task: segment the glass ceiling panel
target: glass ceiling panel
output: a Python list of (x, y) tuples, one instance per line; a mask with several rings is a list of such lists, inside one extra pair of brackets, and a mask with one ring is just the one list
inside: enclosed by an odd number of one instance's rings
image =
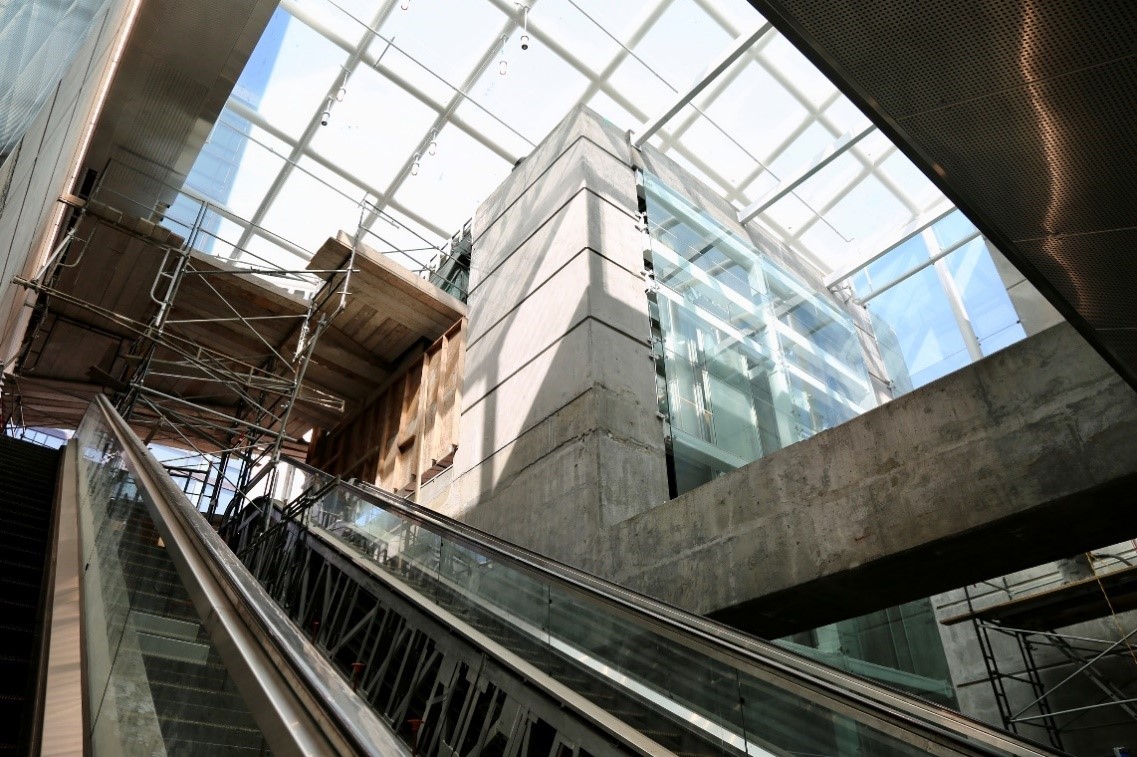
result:
[(393, 181), (408, 156), (416, 151), (429, 131), (437, 113), (406, 93), (377, 71), (361, 66), (351, 75), (343, 102), (335, 102), (331, 109), (328, 125), (317, 130), (311, 142), (312, 149), (333, 163), (351, 167), (353, 174), (368, 185), (382, 191)]
[(815, 107), (819, 107), (837, 93), (836, 87), (822, 74), (795, 48), (781, 34), (773, 36), (770, 41), (761, 51), (760, 57), (791, 82), (798, 91)]
[(824, 270), (835, 270), (846, 263), (851, 241), (843, 237), (826, 222), (818, 222), (812, 224), (798, 236), (796, 243), (791, 245), (817, 260)]
[[(721, 129), (702, 116), (698, 116), (682, 136), (682, 140), (685, 145), (698, 145), (698, 157), (714, 172), (725, 179), (730, 186), (738, 186), (759, 164)], [(691, 109), (689, 105), (682, 115)]]
[[(807, 180), (796, 190), (795, 194), (814, 208), (822, 208), (837, 199), (862, 172), (866, 170), (864, 162), (852, 153), (846, 153), (838, 157)], [(834, 141), (831, 137), (830, 144)]]
[(731, 43), (732, 37), (693, 0), (673, 0), (661, 17), (656, 21), (633, 49), (640, 59), (672, 86), (685, 87), (704, 71), (717, 54)]
[[(261, 91), (260, 101), (253, 108), (282, 132), (299, 138), (341, 75), (347, 56), (344, 50), (302, 22), (278, 9), (277, 14), (287, 16), (287, 24), (278, 43), (263, 36), (251, 59), (258, 62), (257, 70), (247, 66), (241, 77), (243, 83), (251, 72), (261, 72), (253, 86)], [(262, 67), (269, 67), (268, 75), (264, 76)]]
[(538, 141), (528, 139), (505, 122), (501, 121), (479, 104), (469, 99), (464, 99), (461, 105), (456, 109), (455, 114), (462, 122), (484, 137), (492, 144), (496, 144), (506, 155), (513, 156), (514, 161), (528, 154)]
[[(670, 105), (740, 34), (762, 22), (747, 0), (530, 0), (528, 18), (518, 3), (500, 0), (283, 0), (244, 72), (215, 134), (228, 157), (196, 170), (195, 187), (214, 181), (216, 198), (239, 215), (311, 251), (340, 227), (354, 227), (364, 191), (389, 220), (375, 220), (368, 243), (386, 252), (409, 250), (402, 262), (420, 269), (508, 174), (514, 160), (527, 154), (581, 101), (620, 127), (636, 131)], [(781, 35), (769, 32), (653, 137), (650, 142), (741, 208), (804, 168), (843, 134), (861, 132), (870, 122)], [(895, 229), (944, 200), (931, 183), (879, 133), (873, 133), (758, 217), (772, 232), (826, 270), (845, 266), (868, 233)], [(521, 26), (528, 22), (529, 50), (520, 50)], [(426, 155), (433, 128), (437, 128), (437, 155)], [(331, 101), (328, 125), (316, 125)], [(307, 172), (286, 165), (291, 154)], [(283, 169), (288, 179), (270, 195)], [(417, 174), (406, 170), (421, 152)]]
[(782, 230), (789, 236), (796, 236), (809, 223), (816, 219), (816, 212), (794, 195), (788, 195), (776, 203), (767, 211), (766, 216)]
[(853, 134), (858, 133), (871, 125), (871, 121), (861, 112), (855, 106), (849, 99), (841, 96), (825, 109), (823, 114), (826, 122), (832, 125), (837, 133), (848, 133)]
[(374, 0), (303, 0), (303, 7), (306, 13), (333, 33), (352, 43), (357, 42), (366, 31), (366, 27), (374, 25), (379, 4)]
[(707, 9), (709, 13), (721, 21), (733, 36), (745, 29), (749, 28), (761, 20), (761, 16), (757, 14), (753, 6), (746, 0), (699, 0), (700, 5)]
[(184, 185), (203, 195), (216, 204), (228, 209), (241, 218), (251, 218), (273, 182), (287, 162), (283, 156), (290, 152), (287, 145), (229, 110), (224, 110), (198, 157)]
[(306, 250), (313, 251), (318, 249), (326, 239), (342, 228), (352, 234), (359, 225), (360, 217), (359, 203), (362, 198), (362, 191), (356, 199), (347, 197), (309, 173), (314, 167), (310, 158), (302, 158), (298, 165), (306, 170), (293, 170), (270, 206), (262, 221), (263, 227)]
[(422, 153), (418, 174), (407, 178), (400, 190), (399, 197), (401, 203), (409, 210), (437, 221), (442, 228), (459, 229), (464, 221), (470, 218), (482, 200), (488, 196), (500, 182), (499, 176), (510, 170), (511, 165), (455, 127), (449, 125), (438, 134), (436, 154)]
[(844, 237), (852, 239), (865, 239), (882, 230), (896, 225), (893, 219), (910, 217), (914, 214), (886, 187), (874, 175), (869, 175), (857, 184), (825, 214), (827, 219)]
[(385, 254), (392, 260), (412, 270), (419, 270), (425, 267), (438, 252), (437, 245), (426, 243), (413, 229), (413, 222), (397, 210), (386, 209), (382, 218), (376, 220), (364, 234), (363, 241), (368, 247)]
[(818, 122), (811, 120), (802, 132), (786, 145), (769, 162), (769, 170), (781, 179), (788, 178), (813, 161), (815, 157), (832, 145), (836, 138), (830, 129)]
[[(542, 0), (530, 10), (530, 21), (546, 30), (557, 39), (571, 39), (573, 43), (571, 50), (581, 60), (590, 62), (593, 66), (610, 61), (622, 49), (616, 40), (593, 20), (598, 17), (583, 8), (587, 3), (574, 2), (570, 0)], [(629, 7), (632, 3), (620, 3), (619, 7), (621, 11), (631, 14), (637, 11)], [(612, 2), (604, 2), (600, 8), (616, 7)]]
[(932, 207), (943, 199), (943, 195), (921, 171), (901, 152), (896, 151), (880, 163), (880, 172), (905, 193), (918, 208), (925, 209)]
[[(663, 81), (652, 71), (636, 58), (626, 57), (620, 65), (608, 76), (607, 81), (615, 91), (621, 94), (631, 106), (629, 110), (636, 110), (643, 114), (642, 120), (646, 121), (669, 106), (675, 97), (676, 89)], [(633, 112), (635, 126), (640, 126), (641, 118)]]
[(581, 13), (586, 14), (603, 28), (607, 30), (618, 39), (626, 39), (630, 31), (630, 26), (633, 21), (642, 17), (648, 8), (657, 4), (652, 0), (622, 0), (618, 4), (608, 0), (569, 0)]
[(396, 9), (388, 17), (379, 31), (385, 37), (421, 64), (456, 87), (469, 77), (478, 61), (487, 49), (500, 39), (506, 16), (484, 0), (419, 0), (408, 3), (407, 10)]
[(404, 86), (408, 86), (421, 93), (421, 99), (428, 101), (421, 103), (427, 107), (434, 105), (439, 111), (452, 98), (457, 90), (453, 85), (427, 68), (395, 46), (377, 37), (371, 44), (370, 53), (378, 62), (378, 66), (384, 75)]
[[(531, 45), (527, 51), (520, 51), (519, 34), (515, 32), (504, 45), (504, 56), (495, 57), (472, 88), (474, 99), (484, 107), (515, 128), (528, 139), (536, 143), (545, 137), (564, 117), (586, 89), (588, 80), (563, 59), (543, 45)], [(501, 73), (504, 61), (506, 74)]]
[(754, 61), (746, 66), (731, 85), (705, 109), (707, 115), (737, 137), (743, 146), (762, 161), (766, 161), (809, 115), (805, 107), (760, 64)]
[(772, 172), (761, 168), (751, 173), (754, 177), (740, 190), (742, 195), (748, 203), (763, 197), (778, 186), (780, 182)]

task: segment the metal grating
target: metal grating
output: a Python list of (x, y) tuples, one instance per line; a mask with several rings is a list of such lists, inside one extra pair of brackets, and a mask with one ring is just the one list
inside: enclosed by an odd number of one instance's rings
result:
[[(1137, 310), (1134, 306), (1133, 293), (1137, 291), (1137, 266), (1119, 256), (1131, 257), (1131, 251), (1137, 248), (1137, 229), (1130, 228), (1093, 234), (1019, 241), (1018, 245), (1022, 253), (1031, 260), (1095, 328), (1137, 327)], [(1094, 282), (1107, 282), (1108, 286), (1094, 286)]]
[(1005, 234), (1016, 240), (1048, 234), (1082, 233), (1130, 225), (1137, 200), (1137, 188), (1129, 169), (1137, 164), (1137, 124), (1133, 120), (1137, 59), (1133, 57), (1043, 82), (967, 100), (942, 109), (901, 120), (901, 128), (921, 139), (929, 158), (943, 166), (950, 180), (968, 183), (970, 195)]
[(961, 1), (876, 0), (836, 4), (827, 0), (751, 0), (761, 10), (770, 5), (799, 24), (819, 48), (832, 55), (871, 92), (883, 111), (898, 119), (980, 95), (989, 94), (1093, 66), (1134, 54), (1137, 37), (1137, 4), (1120, 0), (1088, 4), (1075, 2), (1028, 3), (1011, 0), (978, 3)]

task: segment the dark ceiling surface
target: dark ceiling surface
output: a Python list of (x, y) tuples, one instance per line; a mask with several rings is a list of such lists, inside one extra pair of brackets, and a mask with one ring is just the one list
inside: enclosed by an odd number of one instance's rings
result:
[(1137, 389), (1137, 3), (1132, 0), (855, 0), (751, 0), (752, 4), (838, 84), (954, 202), (1130, 383)]

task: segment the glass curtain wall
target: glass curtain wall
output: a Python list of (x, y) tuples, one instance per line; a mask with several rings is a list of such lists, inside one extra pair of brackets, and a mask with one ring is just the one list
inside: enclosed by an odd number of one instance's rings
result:
[(61, 78), (92, 30), (97, 30), (102, 20), (101, 16), (112, 4), (105, 0), (27, 0), (23, 2), (0, 2), (0, 48), (5, 52), (0, 58), (0, 164), (13, 151), (32, 122), (48, 100), (56, 91)]
[[(754, 247), (649, 173), (644, 180), (654, 282), (650, 310), (657, 333), (656, 349), (661, 408), (670, 421), (674, 495), (688, 491), (725, 472), (853, 418), (876, 405), (854, 320), (815, 285), (784, 269), (773, 256)], [(782, 642), (825, 662), (947, 704), (954, 704), (954, 694), (930, 602), (923, 600), (815, 629)], [(883, 336), (882, 351), (899, 384), (907, 381), (905, 333), (877, 318)]]
[(830, 299), (668, 187), (655, 176), (646, 175), (645, 188), (651, 239), (650, 262), (654, 271), (653, 320), (658, 323), (657, 356), (662, 357), (661, 399), (671, 426), (674, 494), (682, 493), (728, 471), (857, 416), (875, 405), (854, 321)]

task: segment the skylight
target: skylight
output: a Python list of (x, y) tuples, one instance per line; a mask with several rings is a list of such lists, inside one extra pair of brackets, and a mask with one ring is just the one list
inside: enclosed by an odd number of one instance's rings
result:
[[(340, 227), (354, 233), (362, 220), (363, 239), (413, 269), (423, 269), (510, 170), (577, 104), (584, 103), (621, 128), (638, 131), (699, 79), (709, 63), (764, 21), (745, 0), (530, 0), (525, 4), (496, 0), (283, 0), (210, 137), (229, 157), (204, 152), (188, 184), (243, 221), (217, 253), (240, 255), (242, 249), (271, 247), (303, 258)], [(703, 179), (740, 210), (774, 189), (845, 135), (863, 131), (870, 122), (777, 32), (771, 30), (649, 139), (650, 143)], [(865, 237), (947, 205), (947, 201), (921, 173), (879, 133), (871, 133), (760, 213), (756, 219), (824, 272), (850, 267), (850, 254), (864, 254)], [(521, 50), (521, 34), (529, 35), (528, 49)]]

